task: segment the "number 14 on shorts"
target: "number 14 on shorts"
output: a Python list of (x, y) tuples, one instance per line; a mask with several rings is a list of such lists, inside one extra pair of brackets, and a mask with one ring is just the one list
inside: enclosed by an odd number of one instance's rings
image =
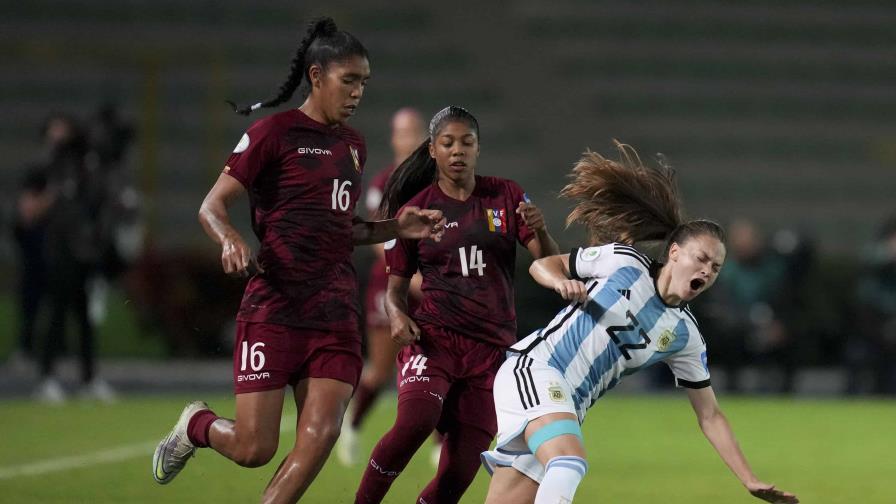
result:
[(416, 371), (416, 376), (420, 376), (427, 367), (425, 364), (428, 358), (421, 354), (417, 354), (407, 361), (402, 368), (401, 375), (405, 377), (409, 367), (410, 367), (411, 371)]

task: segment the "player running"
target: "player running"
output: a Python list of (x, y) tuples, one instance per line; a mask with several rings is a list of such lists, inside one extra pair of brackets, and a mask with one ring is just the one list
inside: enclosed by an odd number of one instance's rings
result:
[[(632, 148), (616, 143), (622, 157), (618, 163), (588, 151), (573, 171), (573, 180), (560, 194), (578, 202), (567, 222), (579, 221), (590, 230), (592, 244), (608, 244), (575, 249), (569, 254), (536, 260), (529, 269), (535, 280), (573, 302), (546, 326), (515, 344), (495, 380), (494, 395), (498, 421), (497, 449), (482, 453), (483, 463), (492, 476), (486, 503), (570, 503), (588, 467), (580, 427), (588, 408), (624, 377), (662, 360), (671, 368), (678, 386), (685, 388), (704, 435), (751, 494), (768, 502), (797, 503), (798, 498), (758, 479), (751, 470), (714, 396), (706, 360), (706, 346), (687, 303), (713, 285), (725, 259), (724, 232), (718, 224), (706, 220), (682, 221), (673, 170), (666, 166), (655, 168), (644, 166)], [(665, 240), (662, 263), (651, 260), (630, 244), (654, 240)]]
[[(541, 211), (528, 200), (521, 187), (511, 180), (475, 175), (479, 153), (479, 126), (473, 115), (459, 107), (447, 107), (436, 114), (430, 123), (428, 140), (394, 172), (387, 185), (383, 205), (384, 215), (394, 215), (402, 204), (441, 210), (447, 221), (442, 241), (399, 240), (385, 247), (390, 276), (386, 304), (390, 318), (392, 339), (404, 346), (398, 355), (398, 409), (395, 423), (374, 448), (356, 495), (356, 503), (381, 502), (389, 488), (434, 428), (445, 434), (439, 465), (434, 479), (422, 490), (418, 502), (439, 503), (457, 502), (472, 481), (478, 468), (479, 451), (487, 449), (496, 431), (491, 385), (508, 346), (516, 341), (516, 319), (512, 287), (517, 243), (524, 245), (536, 259), (557, 252), (557, 245), (546, 229)], [(410, 277), (419, 270), (422, 275), (422, 301), (415, 313), (410, 313), (406, 303)]]
[[(210, 447), (245, 468), (265, 465), (276, 453), (286, 384), (292, 387), (298, 414), (295, 444), (264, 491), (263, 503), (297, 502), (321, 468), (339, 434), (343, 414), (361, 373), (362, 364), (358, 326), (357, 282), (350, 258), (353, 245), (376, 243), (396, 237), (413, 238), (436, 236), (442, 231), (441, 212), (408, 207), (397, 219), (366, 223), (354, 217), (366, 152), (362, 135), (346, 125), (361, 100), (370, 72), (366, 49), (353, 35), (339, 30), (329, 17), (312, 21), (293, 61), (289, 77), (275, 98), (237, 111), (243, 113), (280, 104), (290, 98), (297, 87), (305, 83), (308, 96), (300, 107), (272, 115), (254, 123), (237, 145), (222, 173), (204, 200), (198, 216), (208, 235), (222, 247), (222, 263), (225, 273), (246, 276), (256, 272), (247, 285), (237, 317), (237, 332), (233, 360), (237, 415), (234, 420), (220, 418), (201, 400), (187, 405), (171, 433), (158, 446), (153, 457), (153, 478), (163, 484), (172, 481), (198, 447)], [(228, 208), (239, 195), (249, 192), (252, 228), (261, 243), (257, 258), (229, 221)]]

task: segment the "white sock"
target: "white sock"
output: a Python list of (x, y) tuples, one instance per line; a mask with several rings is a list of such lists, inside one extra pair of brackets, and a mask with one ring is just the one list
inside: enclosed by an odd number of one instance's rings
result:
[(588, 464), (583, 458), (575, 456), (559, 456), (550, 459), (545, 468), (545, 474), (541, 482), (535, 498), (534, 504), (567, 504), (572, 502), (576, 489), (587, 470)]

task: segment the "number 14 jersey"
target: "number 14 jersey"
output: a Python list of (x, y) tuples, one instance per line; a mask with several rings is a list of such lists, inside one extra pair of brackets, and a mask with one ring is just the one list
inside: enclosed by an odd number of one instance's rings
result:
[(514, 181), (493, 177), (476, 176), (476, 187), (466, 201), (457, 200), (445, 194), (435, 183), (408, 201), (407, 206), (441, 210), (448, 221), (442, 241), (424, 240), (399, 240), (386, 244), (387, 270), (390, 274), (409, 278), (419, 269), (422, 275), (423, 300), (413, 316), (415, 320), (449, 328), (464, 335), (503, 347), (516, 343), (516, 318), (514, 305), (513, 282), (517, 242), (524, 246), (535, 236), (515, 211), (526, 197), (521, 187)]

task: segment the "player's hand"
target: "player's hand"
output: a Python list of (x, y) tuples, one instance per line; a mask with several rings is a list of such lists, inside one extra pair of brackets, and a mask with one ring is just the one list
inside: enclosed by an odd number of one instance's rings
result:
[(753, 496), (768, 502), (774, 503), (795, 504), (800, 500), (793, 494), (778, 489), (773, 485), (756, 481), (758, 482), (745, 484), (748, 490)]
[(405, 239), (417, 239), (430, 238), (436, 241), (440, 241), (445, 229), (446, 220), (440, 210), (426, 209), (421, 209), (417, 207), (410, 206), (404, 208), (397, 217), (398, 229), (398, 237)]
[(418, 325), (409, 317), (406, 314), (400, 313), (391, 318), (391, 339), (397, 344), (401, 346), (406, 346), (420, 340), (421, 332)]
[(247, 277), (264, 271), (253, 256), (250, 248), (238, 235), (236, 237), (225, 239), (222, 245), (222, 255), (221, 259), (224, 272), (229, 275), (237, 277)]
[(543, 214), (540, 208), (528, 201), (521, 201), (516, 209), (516, 213), (520, 215), (527, 227), (528, 227), (533, 231), (542, 231), (546, 229)]
[(555, 285), (554, 290), (565, 300), (579, 302), (585, 302), (589, 299), (586, 287), (584, 283), (578, 280), (570, 279), (559, 280)]

